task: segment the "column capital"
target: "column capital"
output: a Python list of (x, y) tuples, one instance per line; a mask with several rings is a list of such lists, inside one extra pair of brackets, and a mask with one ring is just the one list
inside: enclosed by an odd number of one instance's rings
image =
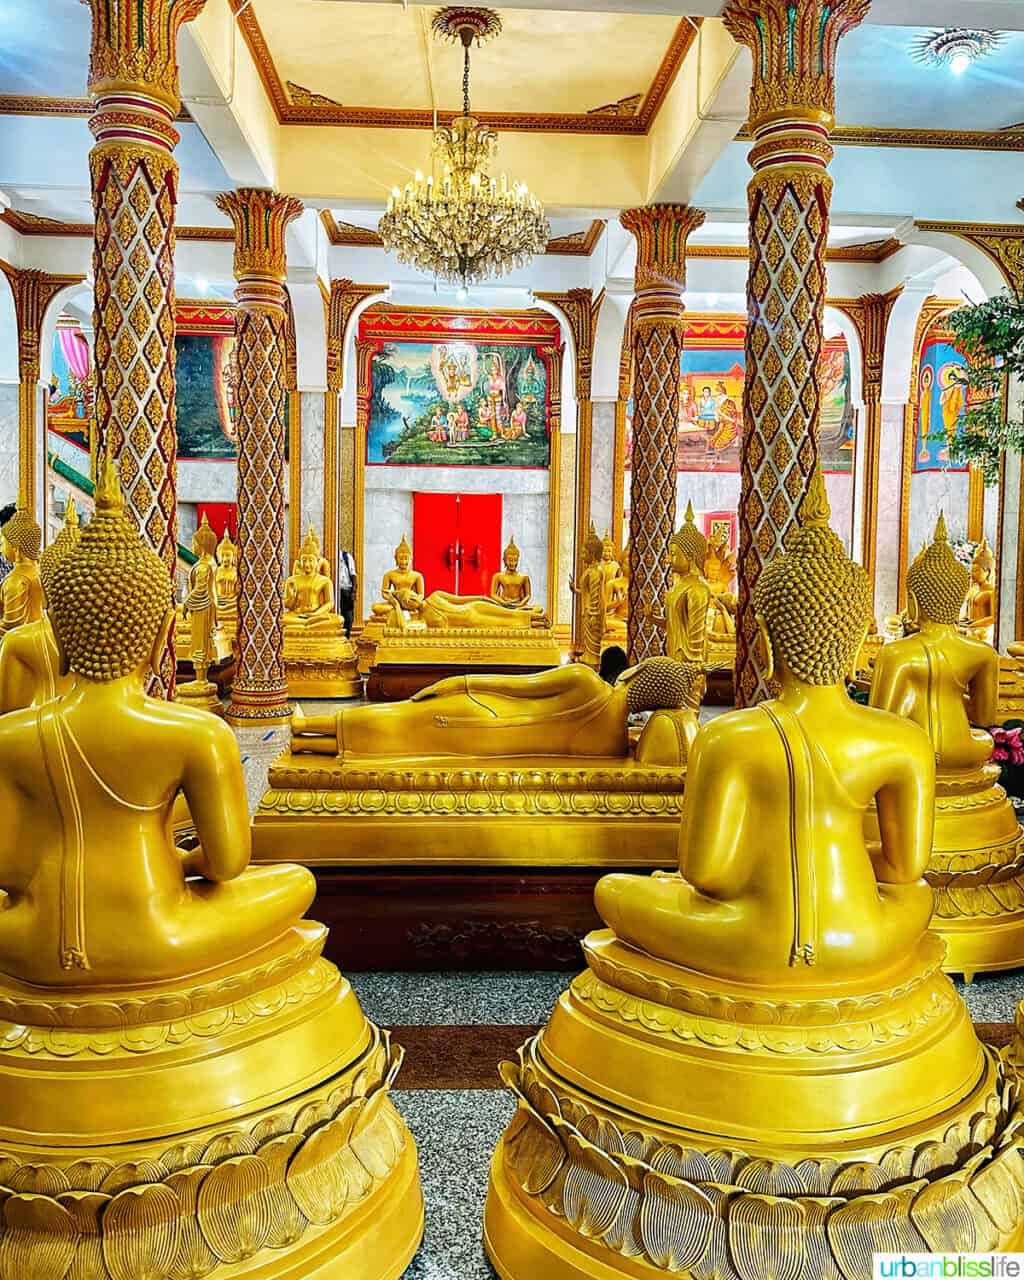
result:
[(604, 296), (602, 292), (596, 299), (591, 288), (575, 288), (564, 292), (550, 292), (534, 291), (533, 296), (537, 299), (549, 303), (562, 313), (572, 335), (575, 360), (575, 393), (577, 401), (589, 400), (591, 395), (594, 342), (598, 315)]
[(753, 71), (750, 99), (750, 122), (755, 135), (778, 120), (791, 120), (795, 112), (829, 132), (834, 127), (836, 50), (841, 36), (862, 22), (870, 9), (870, 0), (801, 0), (798, 5), (789, 0), (728, 0), (721, 18), (731, 36), (752, 51)]
[(81, 275), (59, 275), (32, 268), (18, 268), (0, 260), (0, 269), (6, 277), (13, 295), (18, 331), (19, 375), (22, 382), (37, 382), (40, 375), (40, 340), (45, 313), (56, 294), (65, 288), (81, 283), (85, 277)]
[(390, 284), (361, 284), (346, 278), (331, 280), (329, 293), (325, 299), (327, 315), (327, 386), (330, 391), (339, 392), (343, 389), (343, 374), (344, 352), (350, 321), (357, 306), (367, 298), (388, 292)]
[(874, 400), (880, 402), (883, 372), (885, 338), (889, 320), (893, 307), (903, 291), (903, 286), (899, 285), (886, 293), (866, 293), (855, 298), (830, 300), (829, 304), (840, 310), (849, 317), (857, 331), (861, 346), (862, 360), (863, 394), (865, 401)]
[(681, 294), (685, 288), (686, 272), (686, 247), (688, 236), (705, 222), (705, 212), (683, 205), (658, 204), (622, 211), (620, 223), (633, 234), (637, 244), (637, 260), (635, 274), (635, 293), (653, 292)]
[(564, 350), (564, 344), (541, 347), (540, 352), (547, 369), (549, 397), (552, 402), (559, 401), (559, 421), (560, 419), (561, 382), (562, 377)]
[[(297, 198), (261, 188), (243, 188), (217, 195), (216, 206), (231, 218), (235, 232), (234, 275), (239, 284), (270, 281), (283, 288), (286, 272), (285, 232), (288, 225), (302, 213), (303, 205)], [(240, 303), (257, 300), (239, 296)]]
[(92, 35), (89, 69), (89, 93), (97, 103), (97, 110), (89, 125), (98, 141), (113, 137), (160, 146), (172, 151), (179, 138), (172, 122), (180, 108), (179, 74), (176, 49), (178, 30), (199, 15), (207, 0), (81, 0), (92, 12)]

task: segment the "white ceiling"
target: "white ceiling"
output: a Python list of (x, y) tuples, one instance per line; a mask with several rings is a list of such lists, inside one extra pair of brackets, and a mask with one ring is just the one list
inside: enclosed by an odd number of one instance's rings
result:
[(90, 10), (79, 0), (0, 0), (0, 93), (22, 95), (68, 97), (86, 96), (91, 27)]

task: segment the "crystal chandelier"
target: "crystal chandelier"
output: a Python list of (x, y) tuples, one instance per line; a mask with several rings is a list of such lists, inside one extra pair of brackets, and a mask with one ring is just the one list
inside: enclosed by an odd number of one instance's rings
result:
[(494, 37), (502, 30), (499, 16), (489, 9), (451, 6), (438, 11), (432, 24), (435, 36), (461, 42), (464, 51), (463, 113), (434, 131), (432, 155), (435, 167), (441, 167), (440, 179), (418, 172), (402, 191), (395, 187), (379, 224), (379, 233), (386, 247), (395, 251), (400, 261), (465, 288), (527, 264), (532, 255), (544, 251), (551, 232), (541, 204), (522, 183), (509, 183), (504, 172), (498, 180), (488, 175), (487, 166), (494, 154), (497, 135), (479, 123), (470, 110), (470, 49), (472, 42)]
[(955, 75), (961, 75), (975, 62), (992, 52), (1004, 39), (1003, 33), (985, 29), (957, 28), (946, 28), (921, 36), (913, 46), (913, 53), (917, 60), (927, 65), (938, 67), (947, 67)]

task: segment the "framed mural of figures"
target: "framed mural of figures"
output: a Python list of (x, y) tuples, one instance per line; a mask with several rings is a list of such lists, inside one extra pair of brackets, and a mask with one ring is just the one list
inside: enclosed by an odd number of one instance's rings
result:
[[(681, 472), (738, 472), (740, 439), (742, 434), (742, 399), (745, 371), (744, 340), (746, 323), (742, 317), (687, 317), (680, 371), (680, 400), (677, 445), (677, 470)], [(853, 471), (855, 415), (850, 392), (850, 363), (845, 338), (840, 335), (825, 342), (822, 363), (820, 444), (822, 471), (847, 474)], [(631, 433), (627, 427), (626, 468), (630, 468)]]
[(917, 472), (968, 469), (949, 465), (949, 444), (958, 432), (963, 432), (964, 412), (969, 402), (965, 377), (966, 359), (953, 344), (952, 335), (938, 319), (928, 329), (922, 345), (918, 370), (918, 399), (916, 411), (913, 470)]
[(544, 349), (558, 345), (559, 323), (545, 312), (450, 312), (402, 309), (379, 304), (362, 313), (359, 337), (374, 344), (370, 368), (368, 403), (362, 407), (367, 428), (366, 462), (370, 465), (485, 466), (546, 469), (550, 464), (550, 388)]

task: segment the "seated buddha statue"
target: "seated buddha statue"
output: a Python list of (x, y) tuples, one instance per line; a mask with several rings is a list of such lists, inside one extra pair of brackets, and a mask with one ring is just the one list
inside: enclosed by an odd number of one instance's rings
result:
[(995, 586), (994, 581), (995, 559), (987, 540), (984, 536), (973, 554), (970, 570), (970, 581), (959, 621), (962, 630), (979, 639), (991, 643), (995, 624)]
[[(979, 1043), (965, 1005), (941, 970), (942, 943), (928, 932), (930, 893), (921, 875), (928, 861), (935, 782), (931, 743), (918, 725), (850, 700), (844, 679), (869, 622), (870, 584), (831, 529), (823, 479), (816, 471), (785, 549), (761, 571), (753, 596), (762, 668), (782, 685), (779, 698), (723, 715), (700, 728), (688, 764), (677, 873), (605, 876), (597, 885), (594, 905), (607, 926), (582, 941), (587, 968), (559, 998), (546, 1025), (500, 1073), (519, 1104), (491, 1162), (483, 1241), (503, 1280), (553, 1276), (869, 1277), (874, 1252), (1009, 1249), (1022, 1237), (1019, 1119), (1024, 1113), (1009, 1065)], [(983, 1206), (986, 1186), (1008, 1176), (1014, 1210), (994, 1221)], [(864, 815), (872, 802), (880, 810), (882, 838), (876, 847), (864, 838)], [(979, 1141), (970, 1126), (988, 1108), (993, 1128)]]
[(914, 560), (907, 572), (908, 615), (915, 632), (881, 647), (876, 658), (869, 702), (917, 723), (930, 737), (937, 767), (937, 801), (932, 848), (926, 876), (935, 891), (934, 929), (946, 940), (948, 969), (970, 975), (978, 970), (1014, 967), (1024, 962), (1024, 863), (1021, 859), (1022, 832), (1008, 798), (998, 784), (999, 766), (990, 763), (994, 742), (984, 727), (996, 720), (1000, 659), (989, 643), (958, 632), (958, 623), (969, 586), (968, 570), (956, 558), (948, 542), (944, 517), (940, 515), (932, 543)]
[[(334, 1274), (350, 1280), (389, 1280), (403, 1272), (419, 1242), (423, 1218), (414, 1145), (388, 1094), (402, 1056), (363, 1014), (350, 985), (322, 955), (327, 930), (304, 917), (316, 890), (312, 874), (299, 865), (250, 868), (250, 824), (239, 750), (232, 732), (215, 717), (144, 695), (145, 679), (162, 655), (173, 616), (169, 572), (126, 514), (115, 466), (100, 456), (93, 518), (53, 571), (48, 607), (63, 669), (76, 677), (72, 689), (51, 702), (1, 717), (0, 995), (7, 1017), (0, 1066), (0, 1127), (7, 1136), (6, 1179), (33, 1187), (30, 1225), (19, 1233), (12, 1276), (198, 1276), (241, 1270), (268, 1280)], [(183, 799), (196, 829), (194, 848), (175, 849), (170, 829)], [(14, 1240), (9, 1216), (4, 1235), (5, 1256)]]
[(217, 548), (217, 568), (214, 578), (214, 594), (216, 606), (216, 636), (219, 658), (225, 658), (236, 649), (238, 630), (238, 548), (231, 538), (230, 530), (226, 530)]
[(286, 643), (290, 633), (305, 636), (320, 634), (333, 636), (344, 635), (344, 626), (340, 617), (334, 610), (333, 584), (322, 568), (327, 563), (320, 555), (319, 541), (310, 529), (300, 549), (293, 574), (286, 579), (284, 590), (284, 609), (283, 620)]
[[(106, 459), (96, 488), (96, 514), (54, 570), (49, 612), (60, 655), (60, 673), (79, 677), (69, 693), (36, 709), (12, 713), (1, 720), (6, 847), (0, 854), (0, 970), (25, 982), (56, 987), (158, 981), (228, 963), (277, 937), (300, 920), (313, 898), (315, 884), (308, 870), (291, 866), (249, 870), (249, 813), (234, 734), (213, 717), (144, 696), (150, 665), (158, 665), (172, 617), (166, 567), (143, 543), (125, 510), (115, 465)], [(168, 818), (180, 791), (193, 816), (201, 845), (186, 868), (168, 835)]]
[(490, 591), (491, 599), (505, 606), (516, 608), (523, 608), (529, 604), (532, 594), (532, 588), (529, 576), (519, 572), (520, 551), (511, 538), (503, 553), (503, 570), (493, 574)]
[(19, 626), (39, 620), (42, 616), (44, 600), (38, 565), (42, 540), (40, 525), (20, 506), (0, 530), (3, 556), (14, 566), (0, 587), (3, 607), (0, 623), (0, 638)]
[[(59, 675), (59, 657), (56, 642), (48, 615), (44, 612), (43, 617), (14, 629), (0, 644), (0, 713), (36, 706), (70, 690), (72, 682), (71, 675)], [(77, 544), (80, 533), (77, 508), (73, 498), (69, 496), (65, 508), (64, 523), (56, 538), (42, 553), (39, 564), (39, 574), (45, 597), (49, 591), (55, 569), (63, 557)]]
[(668, 563), (674, 577), (665, 597), (663, 615), (649, 608), (648, 616), (666, 636), (666, 653), (677, 661), (705, 663), (707, 656), (708, 621), (712, 605), (712, 593), (703, 575), (703, 567), (707, 549), (706, 538), (695, 526), (693, 508), (689, 503), (682, 527), (669, 539)]
[[(350, 708), (327, 716), (292, 716), (292, 752), (330, 755), (348, 761), (382, 758), (401, 760), (462, 756), (473, 758), (516, 757), (575, 757), (620, 758), (629, 754), (628, 715), (641, 711), (685, 712), (678, 729), (673, 728), (674, 763), (679, 763), (678, 738), (693, 740), (702, 685), (702, 670), (663, 659), (651, 659), (622, 673), (613, 687), (582, 663), (522, 676), (487, 674), (449, 677), (423, 689), (406, 702)], [(665, 752), (652, 746), (650, 759)]]
[(627, 543), (618, 562), (619, 567), (617, 575), (607, 580), (605, 584), (605, 621), (604, 646), (617, 645), (626, 646), (628, 631), (629, 569), (630, 549)]
[(402, 540), (394, 552), (395, 568), (386, 572), (382, 581), (382, 599), (371, 606), (372, 614), (383, 620), (393, 611), (393, 594), (400, 591), (410, 591), (422, 597), (425, 593), (424, 576), (412, 567), (412, 551), (404, 534)]
[(730, 550), (727, 538), (723, 533), (719, 533), (709, 542), (704, 568), (704, 575), (712, 593), (712, 605), (708, 620), (712, 642), (735, 638), (737, 599), (733, 588), (736, 572), (736, 554)]

